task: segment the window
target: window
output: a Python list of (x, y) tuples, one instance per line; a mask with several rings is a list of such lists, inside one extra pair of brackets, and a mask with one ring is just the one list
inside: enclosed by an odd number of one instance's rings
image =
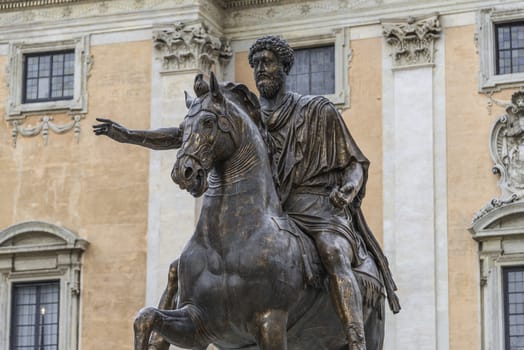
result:
[(313, 48), (299, 49), (295, 50), (295, 61), (293, 66), (288, 75), (286, 82), (286, 88), (290, 91), (294, 91), (306, 95), (331, 95), (335, 93), (335, 61), (334, 63), (335, 49), (333, 45)]
[(524, 21), (521, 22), (507, 23), (496, 25), (497, 51), (497, 74), (507, 74), (524, 72)]
[(295, 52), (295, 62), (286, 80), (286, 88), (291, 91), (295, 91), (302, 94), (322, 95), (326, 97), (339, 108), (348, 108), (350, 103), (349, 100), (349, 80), (348, 73), (351, 56), (351, 50), (349, 47), (349, 28), (342, 28), (332, 31), (308, 37), (300, 37), (296, 38), (283, 35)]
[(477, 33), (478, 49), (480, 61), (479, 84), (479, 90), (482, 92), (489, 92), (494, 89), (510, 87), (520, 87), (524, 82), (524, 8), (502, 9), (495, 9), (491, 8), (480, 11), (479, 20), (477, 24)]
[(7, 67), (9, 91), (6, 119), (8, 121), (24, 119), (28, 114), (45, 113), (55, 111), (67, 112), (73, 114), (82, 114), (87, 113), (87, 78), (92, 63), (89, 51), (89, 36), (84, 36), (74, 39), (52, 42), (10, 42), (9, 47), (9, 63)]
[(524, 266), (519, 266), (515, 267), (511, 267), (503, 268), (504, 309), (505, 327), (505, 345), (506, 350), (518, 350), (524, 348)]
[(58, 350), (59, 302), (59, 281), (52, 281), (50, 282), (17, 283), (13, 284), (12, 299), (11, 344), (10, 350), (40, 349), (45, 350)]
[(32, 54), (25, 55), (24, 86), (23, 100), (25, 103), (72, 99), (74, 92), (74, 51), (63, 52)]
[(67, 229), (44, 222), (33, 221), (17, 224), (0, 231), (0, 350), (77, 350), (80, 337), (79, 323), (81, 288), (82, 255), (87, 248), (88, 242)]

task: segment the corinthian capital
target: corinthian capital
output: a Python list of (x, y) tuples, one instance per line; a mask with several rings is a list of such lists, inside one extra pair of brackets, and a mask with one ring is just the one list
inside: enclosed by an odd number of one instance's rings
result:
[(387, 43), (392, 46), (393, 67), (400, 68), (414, 66), (418, 65), (433, 64), (434, 60), (434, 41), (440, 37), (441, 28), (437, 14), (429, 17), (419, 18), (409, 17), (403, 20), (386, 20), (382, 21), (383, 27), (383, 33)]
[(187, 25), (184, 23), (175, 23), (171, 28), (153, 32), (154, 47), (159, 53), (163, 63), (163, 70), (168, 71), (191, 70), (197, 69), (203, 72), (208, 72), (214, 67), (220, 68), (228, 62), (232, 55), (232, 50), (228, 42), (222, 38), (217, 37), (211, 34), (207, 26), (202, 23), (191, 25)]

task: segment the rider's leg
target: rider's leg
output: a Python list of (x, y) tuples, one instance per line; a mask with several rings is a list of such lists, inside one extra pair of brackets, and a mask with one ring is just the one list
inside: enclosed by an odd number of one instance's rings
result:
[(144, 350), (148, 349), (148, 342), (151, 332), (156, 331), (171, 344), (184, 348), (193, 349), (205, 349), (210, 342), (206, 339), (202, 338), (206, 332), (198, 328), (191, 316), (196, 314), (189, 309), (193, 306), (186, 306), (180, 309), (170, 311), (160, 310), (150, 307), (142, 309), (137, 316), (134, 323), (135, 344), (134, 350)]
[(256, 323), (258, 327), (257, 342), (260, 350), (287, 350), (287, 324), (288, 314), (286, 311), (278, 310), (269, 310), (267, 311), (256, 315)]
[(362, 310), (362, 299), (358, 283), (351, 267), (352, 255), (352, 250), (349, 241), (345, 238), (339, 235), (328, 232), (324, 232), (316, 237), (315, 241), (323, 264), (328, 274), (329, 282), (329, 290), (334, 306), (346, 332), (350, 350), (366, 350), (366, 344), (364, 334), (364, 330)]
[[(163, 293), (159, 302), (158, 309), (163, 310), (172, 310), (176, 308), (176, 296), (178, 289), (178, 259), (171, 263), (169, 270), (168, 277), (168, 282), (166, 288)], [(149, 342), (149, 346), (148, 350), (169, 350), (169, 343), (164, 340), (157, 332), (152, 332), (151, 338)]]
[(384, 321), (385, 309), (384, 296), (381, 296), (381, 300), (373, 307), (369, 307), (368, 313), (365, 318), (365, 333), (367, 350), (383, 350), (384, 331), (384, 327), (385, 319)]

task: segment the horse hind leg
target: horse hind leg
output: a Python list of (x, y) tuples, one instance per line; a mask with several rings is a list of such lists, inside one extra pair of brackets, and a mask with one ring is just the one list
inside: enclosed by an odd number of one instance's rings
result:
[(148, 307), (141, 310), (136, 317), (134, 324), (134, 350), (148, 350), (149, 339), (152, 332), (157, 332), (168, 342), (179, 347), (189, 349), (205, 349), (209, 343), (202, 339), (198, 330), (191, 317), (187, 307), (176, 310), (170, 311), (159, 310), (152, 307)]
[[(176, 307), (176, 298), (178, 290), (178, 259), (173, 262), (170, 265), (168, 276), (168, 282), (159, 302), (158, 309), (163, 310), (174, 310)], [(168, 350), (170, 345), (164, 338), (154, 331), (150, 338), (148, 350)]]

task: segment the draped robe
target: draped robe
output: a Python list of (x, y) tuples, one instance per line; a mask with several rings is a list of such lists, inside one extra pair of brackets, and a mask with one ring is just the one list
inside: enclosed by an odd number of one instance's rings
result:
[(271, 156), (273, 177), (284, 209), (297, 226), (314, 239), (317, 235), (328, 232), (346, 237), (351, 245), (353, 253), (352, 264), (357, 267), (367, 254), (365, 245), (358, 233), (359, 228), (355, 227), (349, 210), (337, 208), (331, 203), (329, 196), (334, 187), (344, 185), (344, 171), (355, 162), (361, 163), (364, 177), (362, 185), (351, 207), (359, 207), (365, 192), (369, 162), (357, 146), (335, 106), (326, 98), (319, 96), (304, 96), (288, 91), (274, 111), (263, 110), (262, 116), (266, 140)]

